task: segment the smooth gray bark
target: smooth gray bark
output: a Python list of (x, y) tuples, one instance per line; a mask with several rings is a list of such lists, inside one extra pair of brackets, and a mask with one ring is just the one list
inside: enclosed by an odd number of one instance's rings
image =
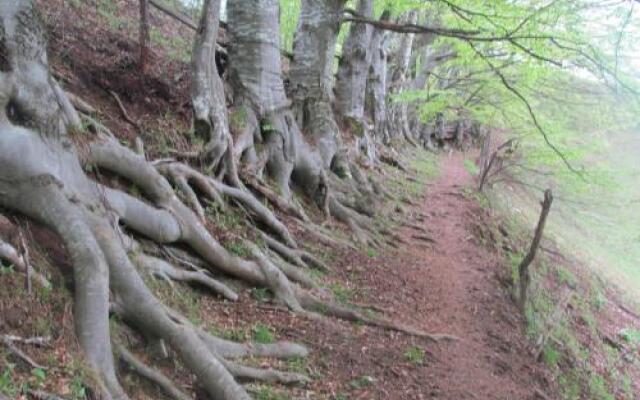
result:
[(289, 73), (290, 81), (290, 91), (298, 124), (304, 131), (312, 137), (321, 156), (326, 170), (333, 165), (338, 174), (346, 173), (343, 161), (335, 158), (341, 156), (341, 136), (331, 105), (333, 95), (332, 91), (334, 82), (333, 71), (337, 39), (340, 28), (342, 13), (346, 0), (303, 0), (293, 46), (293, 57)]
[[(363, 122), (366, 90), (366, 85), (371, 59), (370, 45), (373, 33), (373, 27), (368, 24), (352, 24), (347, 37), (343, 45), (343, 51), (338, 68), (335, 91), (335, 107), (336, 111), (344, 121), (354, 122), (360, 125), (360, 129), (364, 129), (362, 126)], [(358, 14), (368, 18), (373, 18), (374, 0), (359, 0), (357, 8)]]
[[(233, 146), (229, 129), (224, 87), (218, 72), (215, 61), (215, 53), (219, 27), (220, 5), (220, 0), (204, 0), (201, 18), (194, 42), (191, 66), (192, 75), (191, 94), (194, 113), (194, 127), (196, 134), (202, 136), (207, 142), (203, 154), (215, 168), (224, 160), (224, 155)], [(229, 173), (233, 174), (235, 169), (233, 165), (225, 165)], [(233, 156), (226, 159), (233, 162)]]
[[(379, 29), (375, 29), (372, 37), (370, 50), (371, 54), (371, 61), (367, 85), (367, 112), (373, 122), (374, 128), (374, 136), (378, 141), (386, 143), (389, 141), (389, 136), (387, 122), (387, 106), (386, 102), (387, 98), (387, 78), (388, 36), (386, 31)], [(388, 13), (384, 13), (382, 19), (387, 19)]]
[[(411, 58), (415, 34), (400, 35), (394, 59), (395, 64), (389, 86), (389, 95), (394, 96), (401, 95), (404, 91), (408, 89), (408, 80), (410, 71), (412, 56)], [(389, 107), (390, 107), (388, 120), (389, 124), (389, 132), (391, 136), (401, 135), (410, 142), (413, 142), (409, 122), (407, 102), (401, 101), (389, 101)], [(406, 17), (407, 22), (415, 24), (417, 22), (418, 12), (412, 11)]]
[(322, 159), (319, 154), (304, 138), (298, 126), (285, 93), (280, 52), (278, 4), (278, 0), (235, 0), (228, 4), (228, 16), (229, 34), (233, 45), (229, 52), (229, 80), (233, 89), (235, 110), (231, 121), (242, 129), (247, 128), (253, 138), (245, 140), (244, 152), (251, 150), (257, 153), (257, 159), (266, 159), (267, 172), (274, 180), (282, 196), (287, 200), (290, 196), (290, 183), (292, 179), (301, 186), (312, 199), (320, 204), (326, 191), (326, 182)]

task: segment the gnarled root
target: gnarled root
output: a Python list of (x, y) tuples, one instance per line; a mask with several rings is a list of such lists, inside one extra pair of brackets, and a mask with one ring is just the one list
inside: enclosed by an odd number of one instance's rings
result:
[(50, 287), (50, 283), (45, 276), (37, 272), (31, 264), (29, 264), (27, 260), (19, 254), (15, 247), (8, 243), (0, 239), (0, 259), (4, 260), (14, 266), (18, 270), (27, 274), (30, 279), (34, 279), (39, 286), (47, 288)]
[(309, 267), (318, 269), (324, 272), (329, 272), (330, 268), (316, 257), (309, 253), (303, 250), (290, 248), (272, 238), (268, 235), (260, 231), (260, 237), (264, 240), (268, 247), (274, 251), (286, 260), (296, 266), (303, 268), (309, 268)]
[(367, 316), (356, 310), (339, 305), (332, 302), (327, 302), (319, 299), (307, 292), (299, 291), (299, 296), (301, 304), (306, 308), (312, 310), (316, 310), (327, 315), (354, 322), (358, 322), (390, 330), (401, 332), (406, 334), (431, 340), (436, 342), (443, 341), (449, 341), (460, 340), (456, 336), (445, 334), (436, 334), (428, 333), (407, 325), (381, 317)]
[(130, 368), (142, 377), (148, 380), (159, 387), (162, 391), (175, 400), (192, 400), (192, 398), (181, 390), (168, 378), (163, 374), (161, 372), (150, 367), (145, 364), (122, 345), (116, 343), (114, 347), (121, 360), (128, 364)]
[(206, 271), (200, 270), (192, 271), (182, 270), (175, 267), (163, 260), (158, 258), (146, 255), (142, 253), (133, 254), (133, 260), (147, 270), (157, 277), (166, 280), (167, 282), (176, 281), (182, 281), (201, 285), (229, 300), (234, 301), (238, 300), (238, 295), (230, 288), (221, 282), (216, 280)]
[(252, 215), (274, 232), (288, 245), (292, 247), (297, 247), (296, 243), (286, 227), (275, 216), (274, 214), (261, 203), (248, 191), (226, 185), (207, 176), (183, 164), (174, 162), (159, 164), (157, 168), (164, 175), (170, 178), (182, 190), (191, 193), (187, 198), (190, 199), (188, 204), (197, 204), (193, 208), (204, 217), (202, 207), (189, 183), (194, 185), (211, 199), (219, 203), (223, 203), (219, 194), (224, 195), (238, 202), (251, 211)]

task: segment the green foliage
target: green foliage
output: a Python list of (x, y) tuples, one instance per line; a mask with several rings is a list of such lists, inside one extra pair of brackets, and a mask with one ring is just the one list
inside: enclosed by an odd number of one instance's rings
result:
[(289, 359), (287, 363), (288, 369), (289, 371), (302, 374), (306, 373), (307, 369), (307, 359), (303, 357), (296, 357)]
[(4, 370), (0, 374), (0, 393), (10, 397), (14, 397), (18, 392), (18, 386), (14, 380), (13, 376), (14, 364), (6, 363)]
[(589, 381), (589, 390), (590, 398), (594, 400), (613, 400), (616, 398), (609, 392), (608, 386), (606, 382), (602, 376), (598, 374), (593, 374)]
[(632, 345), (636, 346), (640, 345), (640, 330), (639, 330), (632, 328), (625, 328), (620, 332), (620, 336), (628, 343)]
[(252, 327), (251, 331), (252, 335), (252, 340), (258, 343), (267, 344), (275, 342), (275, 338), (269, 327), (265, 325), (261, 324), (257, 324)]
[(352, 290), (343, 286), (343, 285), (337, 282), (333, 283), (329, 286), (332, 292), (334, 297), (338, 302), (343, 303), (347, 303), (353, 298), (354, 294)]
[(555, 270), (557, 282), (561, 284), (566, 284), (573, 287), (577, 284), (577, 279), (573, 273), (568, 269), (561, 266), (558, 266)]
[(551, 367), (555, 367), (558, 363), (561, 358), (561, 353), (552, 345), (548, 345), (544, 348), (543, 353), (543, 360), (547, 366)]
[(465, 159), (463, 163), (465, 169), (470, 175), (475, 176), (479, 174), (479, 169), (473, 161), (469, 159)]
[(247, 340), (247, 335), (244, 329), (224, 329), (212, 328), (210, 330), (213, 335), (218, 336), (224, 339), (239, 342), (243, 342)]
[(239, 257), (246, 258), (250, 256), (250, 252), (248, 248), (241, 242), (237, 241), (233, 241), (235, 242), (227, 243), (226, 246), (227, 250), (231, 253)]
[(266, 288), (252, 288), (251, 291), (252, 297), (256, 300), (263, 303), (268, 301), (271, 297), (271, 296), (268, 289)]
[(257, 389), (255, 396), (256, 400), (287, 400), (286, 396), (280, 393), (276, 392), (273, 388), (266, 386), (262, 386)]
[(295, 32), (297, 27), (298, 17), (300, 13), (301, 5), (300, 0), (280, 0), (280, 18), (281, 40), (281, 48), (287, 51), (291, 51), (293, 47), (293, 41)]
[(422, 364), (424, 361), (425, 356), (425, 352), (422, 348), (413, 346), (408, 349), (407, 350), (404, 354), (405, 359), (411, 363), (416, 364)]

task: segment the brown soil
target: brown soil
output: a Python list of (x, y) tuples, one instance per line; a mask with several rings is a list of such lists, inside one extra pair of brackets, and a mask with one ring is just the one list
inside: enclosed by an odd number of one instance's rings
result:
[[(543, 366), (530, 356), (514, 304), (502, 287), (498, 278), (505, 270), (500, 257), (477, 244), (472, 230), (473, 222), (486, 217), (485, 211), (464, 195), (463, 189), (472, 183), (471, 178), (463, 167), (462, 154), (442, 158), (441, 177), (430, 187), (421, 207), (425, 220), (417, 223), (426, 229), (433, 244), (415, 238), (426, 234), (413, 228), (403, 229), (402, 235), (411, 245), (384, 256), (364, 268), (356, 269), (352, 280), (367, 293), (361, 301), (381, 307), (396, 318), (432, 332), (453, 334), (461, 339), (457, 342), (436, 344), (392, 333), (374, 332), (366, 327), (355, 337), (339, 337), (315, 350), (331, 354), (331, 378), (353, 398), (418, 399), (436, 398), (445, 399), (535, 399), (545, 392), (547, 377)], [(410, 362), (406, 353), (413, 348), (421, 348), (425, 353), (424, 362)], [(369, 387), (364, 383), (368, 375), (376, 381)]]

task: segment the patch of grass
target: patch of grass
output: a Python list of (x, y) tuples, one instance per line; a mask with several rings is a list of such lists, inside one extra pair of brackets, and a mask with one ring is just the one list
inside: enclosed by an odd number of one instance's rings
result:
[(260, 386), (255, 393), (255, 400), (287, 400), (287, 397), (280, 393), (276, 392), (273, 388), (266, 386)]
[(0, 275), (11, 275), (15, 272), (15, 268), (14, 265), (10, 264), (8, 265), (0, 265)]
[(45, 370), (41, 368), (34, 368), (31, 370), (31, 374), (33, 378), (34, 384), (38, 387), (42, 387), (44, 384), (46, 380), (47, 376), (47, 374)]
[(378, 254), (376, 250), (372, 248), (368, 248), (367, 251), (367, 256), (371, 258), (374, 258), (378, 256)]
[(409, 161), (409, 165), (412, 169), (416, 170), (419, 175), (429, 180), (435, 179), (439, 174), (438, 161), (437, 156), (431, 153), (426, 152), (413, 158)]
[(479, 174), (479, 169), (473, 161), (469, 159), (464, 159), (463, 164), (465, 169), (470, 175), (475, 176)]
[(544, 348), (543, 353), (543, 360), (546, 365), (550, 367), (556, 367), (562, 356), (561, 354), (553, 345), (549, 344)]
[(228, 251), (237, 256), (242, 258), (246, 258), (250, 256), (250, 252), (248, 248), (242, 243), (238, 241), (234, 241), (226, 244), (226, 247)]
[(640, 345), (640, 330), (639, 330), (632, 328), (626, 328), (622, 330), (621, 329), (620, 335), (626, 342), (632, 345), (637, 346), (635, 345)]
[(287, 369), (292, 372), (303, 374), (306, 373), (307, 369), (307, 359), (302, 357), (295, 357), (287, 361)]
[(558, 384), (559, 390), (563, 400), (581, 400), (581, 391), (579, 375), (575, 370), (571, 370), (566, 373), (559, 376), (558, 380)]
[(371, 386), (378, 380), (373, 377), (367, 375), (363, 375), (349, 382), (349, 386), (350, 386), (355, 389), (359, 389)]
[(421, 348), (414, 346), (406, 350), (404, 354), (405, 359), (411, 363), (416, 364), (422, 364), (424, 361), (425, 355), (425, 351)]
[(575, 275), (570, 270), (566, 268), (561, 266), (557, 266), (555, 270), (556, 279), (558, 283), (562, 284), (566, 284), (571, 287), (575, 287), (577, 283), (577, 279)]
[(252, 338), (254, 342), (265, 344), (274, 343), (276, 339), (270, 328), (268, 326), (261, 324), (256, 324), (251, 328)]
[(343, 286), (341, 283), (336, 282), (329, 285), (334, 297), (338, 302), (343, 303), (348, 303), (352, 299), (354, 294), (352, 290)]
[(600, 310), (606, 305), (607, 301), (606, 295), (603, 292), (598, 286), (592, 286), (589, 293), (589, 302), (592, 307), (597, 310)]
[(13, 372), (15, 365), (10, 363), (6, 363), (4, 369), (0, 375), (0, 393), (12, 398), (18, 394), (19, 388), (15, 381), (14, 382)]
[(607, 386), (608, 386), (605, 380), (601, 375), (597, 374), (593, 374), (589, 380), (588, 388), (591, 400), (615, 400), (614, 396), (610, 392)]
[(232, 341), (241, 342), (245, 342), (247, 339), (247, 335), (244, 329), (237, 328), (223, 329), (212, 328), (210, 330), (213, 335), (218, 336), (224, 339)]
[(251, 294), (253, 298), (259, 302), (263, 303), (268, 301), (271, 297), (269, 290), (266, 288), (252, 288), (251, 290)]

